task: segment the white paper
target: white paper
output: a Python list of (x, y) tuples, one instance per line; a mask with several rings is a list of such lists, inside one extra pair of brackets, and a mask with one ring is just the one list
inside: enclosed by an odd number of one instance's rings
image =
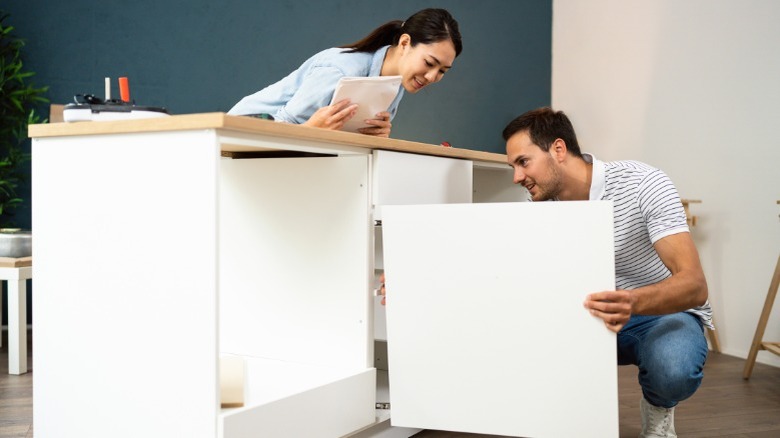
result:
[(356, 115), (345, 124), (342, 130), (353, 132), (360, 128), (371, 126), (364, 123), (364, 120), (376, 118), (376, 114), (387, 110), (397, 95), (401, 82), (401, 76), (380, 76), (376, 77), (345, 77), (341, 78), (335, 90), (331, 103), (332, 104), (346, 98), (350, 99), (352, 103), (358, 103)]

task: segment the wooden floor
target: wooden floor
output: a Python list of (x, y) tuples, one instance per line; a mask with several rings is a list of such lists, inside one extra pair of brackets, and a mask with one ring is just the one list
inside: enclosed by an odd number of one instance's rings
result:
[[(8, 374), (8, 351), (7, 332), (2, 330), (2, 348), (0, 348), (0, 437), (4, 438), (8, 437), (21, 438), (32, 437), (32, 385), (33, 373), (29, 372), (20, 376)], [(32, 369), (31, 335), (28, 331), (28, 368)]]
[[(681, 438), (703, 437), (768, 438), (780, 438), (780, 368), (757, 364), (749, 381), (741, 379), (744, 360), (724, 355), (711, 353), (705, 369), (705, 378), (701, 387), (694, 396), (679, 405), (676, 411), (676, 429)], [(33, 436), (32, 419), (32, 386), (34, 371), (18, 376), (8, 374), (8, 344), (3, 331), (3, 346), (0, 350), (0, 438), (27, 438)], [(619, 367), (620, 438), (636, 437), (639, 432), (640, 423), (638, 407), (641, 395), (636, 379), (636, 367)], [(486, 438), (495, 436), (436, 431), (425, 431), (416, 435), (416, 438)], [(32, 371), (32, 344), (28, 364)]]

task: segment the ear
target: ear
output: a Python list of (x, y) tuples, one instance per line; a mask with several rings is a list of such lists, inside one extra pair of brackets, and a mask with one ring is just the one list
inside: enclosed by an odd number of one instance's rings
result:
[(398, 46), (402, 48), (407, 47), (407, 46), (411, 47), (411, 37), (408, 33), (403, 33), (399, 38)]
[(563, 162), (568, 154), (568, 150), (564, 140), (557, 138), (551, 145), (549, 149), (550, 153), (557, 162)]

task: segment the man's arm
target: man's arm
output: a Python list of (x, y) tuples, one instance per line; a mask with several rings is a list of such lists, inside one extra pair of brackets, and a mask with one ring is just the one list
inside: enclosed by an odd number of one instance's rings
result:
[(660, 282), (629, 291), (609, 291), (590, 294), (583, 305), (594, 315), (602, 319), (610, 330), (617, 332), (628, 322), (631, 314), (652, 315), (668, 314), (686, 310), (704, 304), (708, 296), (708, 289), (696, 248), (689, 233), (677, 233), (658, 240), (654, 247), (660, 258), (672, 275), (668, 278)]
[(668, 314), (686, 310), (704, 304), (708, 297), (708, 290), (697, 250), (689, 233), (678, 233), (663, 238), (657, 241), (654, 247), (662, 261), (671, 272), (672, 276), (658, 283), (640, 288), (633, 291), (632, 302), (632, 313), (646, 315)]

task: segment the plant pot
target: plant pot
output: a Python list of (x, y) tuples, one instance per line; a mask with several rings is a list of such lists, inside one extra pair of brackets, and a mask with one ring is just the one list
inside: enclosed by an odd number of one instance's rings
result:
[(30, 230), (13, 229), (7, 228), (2, 228), (0, 231), (0, 257), (20, 258), (20, 257), (32, 256), (32, 234)]

